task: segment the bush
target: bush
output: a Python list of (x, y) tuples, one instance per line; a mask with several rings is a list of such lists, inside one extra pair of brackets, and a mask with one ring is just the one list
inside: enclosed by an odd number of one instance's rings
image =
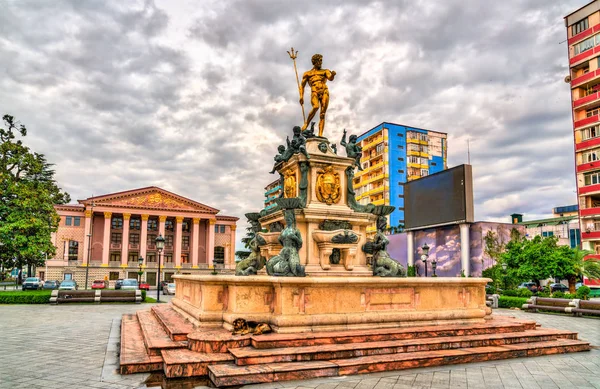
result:
[(523, 304), (527, 304), (527, 298), (521, 297), (514, 297), (500, 296), (498, 300), (498, 304), (500, 308), (513, 308), (511, 307), (521, 308)]
[(142, 301), (145, 301), (146, 299), (147, 291), (145, 290), (141, 290), (141, 295)]
[(416, 270), (415, 266), (408, 266), (407, 269), (407, 277), (416, 277)]
[(553, 298), (565, 298), (565, 293), (564, 293), (560, 291), (555, 291), (557, 292), (553, 292), (552, 295)]
[(576, 297), (576, 295), (575, 294), (565, 293), (563, 298), (568, 299), (575, 299)]
[(515, 297), (519, 295), (517, 290), (513, 290), (509, 289), (510, 290), (504, 290), (502, 293), (502, 295), (507, 296), (511, 296)]
[(576, 298), (578, 299), (587, 300), (591, 291), (592, 290), (588, 287), (584, 285), (583, 285), (579, 287), (576, 292)]
[(42, 291), (26, 291), (4, 292), (0, 293), (0, 304), (45, 304), (49, 303), (51, 292), (50, 290)]
[(550, 292), (546, 290), (538, 292), (537, 293), (537, 297), (550, 297)]
[(528, 298), (532, 296), (533, 294), (529, 289), (525, 288), (522, 288), (517, 290), (517, 296), (520, 297), (524, 297)]

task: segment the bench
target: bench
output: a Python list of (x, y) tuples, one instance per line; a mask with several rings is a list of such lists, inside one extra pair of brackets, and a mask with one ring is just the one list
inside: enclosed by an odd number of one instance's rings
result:
[(572, 300), (568, 299), (544, 298), (533, 296), (528, 300), (526, 304), (523, 304), (522, 309), (530, 310), (533, 312), (537, 312), (537, 310), (555, 311), (557, 312), (570, 313), (580, 317), (583, 314), (596, 315), (600, 315), (600, 303), (577, 299)]
[(50, 299), (50, 304), (85, 302), (91, 303), (112, 302), (128, 302), (141, 303), (142, 299), (140, 290), (81, 290), (72, 291), (66, 290), (53, 290)]
[(498, 304), (499, 299), (499, 295), (497, 294), (487, 294), (486, 297), (486, 305), (489, 307), (493, 309), (497, 309), (499, 306), (499, 302)]

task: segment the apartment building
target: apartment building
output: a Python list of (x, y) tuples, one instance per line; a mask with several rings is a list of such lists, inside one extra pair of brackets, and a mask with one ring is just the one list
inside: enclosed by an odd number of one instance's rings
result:
[(281, 181), (280, 179), (276, 179), (264, 188), (265, 192), (264, 209), (270, 209), (276, 205), (275, 200), (281, 196), (282, 190)]

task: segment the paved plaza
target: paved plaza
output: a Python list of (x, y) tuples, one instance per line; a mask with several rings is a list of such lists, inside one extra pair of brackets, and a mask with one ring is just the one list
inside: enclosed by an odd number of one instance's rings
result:
[[(0, 388), (135, 388), (160, 387), (160, 384), (145, 383), (157, 381), (156, 375), (142, 374), (123, 376), (116, 373), (120, 318), (123, 313), (132, 313), (140, 309), (149, 309), (150, 305), (105, 304), (101, 305), (0, 305), (0, 332), (2, 337), (0, 357)], [(600, 348), (596, 347), (591, 352), (450, 366), (427, 368), (352, 376), (247, 386), (244, 388), (307, 388), (332, 389), (353, 388), (357, 389), (412, 388), (544, 388), (600, 388)], [(496, 315), (508, 315), (534, 320), (546, 327), (579, 331), (580, 338), (591, 342), (595, 346), (600, 346), (600, 320), (506, 310), (495, 310)], [(168, 388), (205, 388), (201, 384), (196, 386), (189, 382), (176, 381)]]

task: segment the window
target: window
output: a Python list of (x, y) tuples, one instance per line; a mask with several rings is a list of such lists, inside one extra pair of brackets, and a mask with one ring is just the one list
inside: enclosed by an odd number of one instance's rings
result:
[(109, 280), (113, 281), (119, 279), (119, 272), (109, 272)]
[(428, 153), (428, 147), (423, 145), (421, 145), (420, 150), (420, 152), (424, 153)]
[(600, 183), (600, 172), (592, 172), (594, 173), (585, 174), (584, 177), (584, 185), (594, 185)]
[(136, 233), (132, 234), (130, 234), (129, 239), (129, 243), (132, 244), (139, 244), (140, 242), (140, 235)]
[(420, 158), (420, 164), (423, 165), (428, 165), (429, 161), (428, 158)]
[(574, 36), (582, 32), (588, 28), (588, 18), (586, 18), (572, 25), (572, 36)]
[(182, 224), (182, 232), (189, 232), (190, 230), (190, 225), (188, 221), (183, 221)]
[(69, 281), (72, 280), (72, 275), (73, 277), (72, 273), (65, 273), (64, 275), (64, 279), (65, 281)]
[(430, 162), (432, 163), (429, 165), (433, 166), (437, 166), (438, 165), (434, 162)]
[(588, 151), (582, 153), (582, 162), (585, 163), (596, 161), (599, 159), (599, 154), (600, 149), (597, 149)]
[(152, 246), (156, 245), (155, 244), (155, 241), (157, 237), (157, 235), (155, 234), (148, 234), (147, 239), (147, 245)]
[(72, 224), (72, 218), (71, 216), (67, 216), (65, 220), (65, 225), (67, 226), (71, 226)]
[(421, 169), (421, 176), (428, 176), (429, 174), (429, 170), (427, 169)]
[(119, 253), (111, 253), (110, 256), (110, 261), (113, 262), (120, 262), (121, 260), (121, 254)]
[(403, 148), (404, 150), (404, 146), (402, 145), (398, 145), (398, 148), (402, 150)]
[(384, 150), (384, 145), (383, 143), (376, 145), (376, 150), (377, 154), (381, 154)]
[(166, 220), (165, 223), (165, 230), (168, 231), (174, 231), (174, 225), (172, 220)]
[(79, 242), (75, 241), (69, 241), (68, 255), (68, 259), (71, 260), (77, 260), (78, 258), (78, 246)]
[(111, 233), (111, 243), (114, 244), (120, 244), (122, 241), (122, 234), (120, 233)]
[(214, 262), (219, 263), (224, 263), (225, 251), (224, 247), (218, 246), (214, 248)]
[(141, 228), (141, 220), (136, 218), (137, 219), (130, 219), (130, 229), (133, 230), (140, 230)]
[(73, 220), (74, 223), (72, 224), (75, 226), (80, 226), (80, 217), (74, 217)]
[(146, 258), (146, 262), (156, 262), (156, 254), (154, 253), (147, 253)]
[(591, 127), (581, 130), (582, 141), (583, 140), (585, 140), (597, 137), (600, 134), (598, 125)]
[(404, 161), (404, 158), (400, 157), (397, 159), (400, 161)]
[(184, 264), (188, 264), (190, 263), (189, 259), (189, 255), (185, 253), (183, 254), (181, 254), (181, 263)]
[(418, 157), (413, 156), (409, 156), (408, 159), (408, 161), (409, 163), (420, 164), (420, 158)]
[(217, 233), (219, 232), (219, 225), (215, 224), (214, 230), (216, 234)]
[(128, 262), (138, 262), (139, 257), (137, 252), (132, 252), (128, 254)]
[(164, 257), (164, 262), (167, 263), (172, 263), (173, 261), (173, 255), (171, 254), (165, 254)]
[(404, 172), (404, 170), (398, 170), (398, 173), (403, 174)]
[(408, 147), (408, 151), (411, 152), (418, 152), (419, 150), (419, 145), (415, 144), (409, 144)]
[(112, 229), (122, 229), (123, 223), (123, 219), (120, 217), (114, 217), (113, 219), (112, 217), (111, 225)]
[(189, 236), (182, 236), (182, 246), (185, 248), (189, 248), (189, 244), (190, 238)]
[(428, 137), (427, 134), (422, 133), (420, 134), (419, 135), (419, 139), (422, 141), (428, 141)]
[(158, 230), (158, 226), (157, 219), (149, 219), (148, 221), (148, 225), (147, 227), (148, 231), (156, 231)]
[(591, 49), (595, 46), (595, 37), (591, 37), (575, 45), (574, 46), (574, 55), (577, 55)]
[(591, 109), (586, 111), (586, 117), (589, 117), (594, 116), (599, 114), (599, 109), (597, 108), (593, 109)]
[(168, 247), (172, 247), (173, 245), (173, 235), (168, 235), (166, 236), (165, 237), (165, 246)]
[(549, 237), (554, 235), (553, 231), (543, 231), (542, 234), (543, 237)]
[(397, 136), (401, 137), (405, 136), (401, 133), (397, 133)]
[(225, 233), (226, 231), (226, 226), (224, 225), (220, 225), (220, 233)]

